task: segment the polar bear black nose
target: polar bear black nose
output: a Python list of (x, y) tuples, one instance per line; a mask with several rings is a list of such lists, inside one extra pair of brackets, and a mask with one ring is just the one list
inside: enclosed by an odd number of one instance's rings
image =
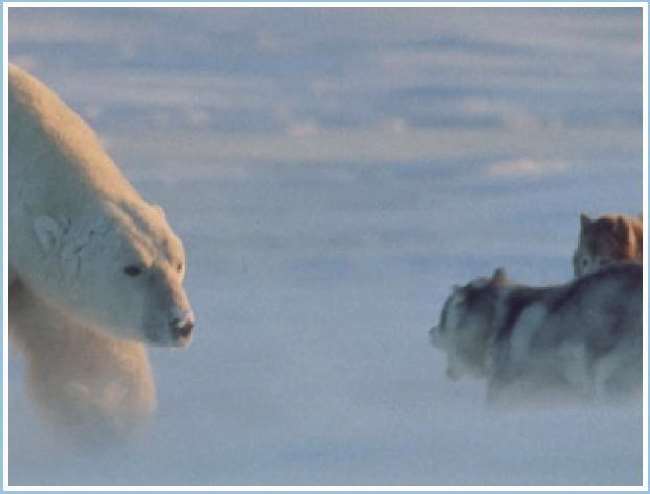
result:
[(173, 334), (176, 339), (186, 339), (190, 337), (195, 323), (191, 320), (186, 320), (174, 319), (172, 322), (172, 328)]

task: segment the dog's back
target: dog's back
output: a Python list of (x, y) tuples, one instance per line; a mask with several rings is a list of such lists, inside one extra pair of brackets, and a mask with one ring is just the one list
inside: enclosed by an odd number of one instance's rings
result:
[(591, 397), (608, 395), (640, 389), (642, 362), (643, 321), (642, 317), (643, 271), (641, 265), (634, 263), (616, 263), (564, 285), (546, 288), (512, 287), (504, 300), (502, 310), (505, 315), (495, 337), (495, 360), (490, 386), (492, 396), (514, 382), (524, 380), (537, 386), (545, 384), (562, 387)]

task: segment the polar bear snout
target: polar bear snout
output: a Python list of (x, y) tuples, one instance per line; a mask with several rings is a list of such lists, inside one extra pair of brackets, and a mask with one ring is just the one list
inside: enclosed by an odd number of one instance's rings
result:
[(192, 312), (187, 312), (181, 317), (177, 317), (172, 320), (170, 326), (172, 338), (177, 346), (186, 346), (190, 342), (195, 322)]

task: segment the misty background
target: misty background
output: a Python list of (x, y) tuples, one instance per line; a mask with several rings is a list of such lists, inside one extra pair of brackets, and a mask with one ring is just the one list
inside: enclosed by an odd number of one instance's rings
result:
[(187, 289), (198, 319), (193, 344), (187, 351), (151, 350), (158, 387), (159, 410), (149, 429), (125, 444), (90, 452), (63, 449), (41, 423), (24, 391), (22, 360), (14, 354), (9, 361), (9, 484), (285, 485), (638, 484), (642, 482), (642, 404), (615, 407), (536, 407), (497, 413), (484, 408), (485, 382), (446, 380), (444, 355), (430, 347), (427, 336), (451, 287), (504, 266), (515, 281), (532, 284), (562, 283), (572, 278), (571, 256), (577, 243), (580, 212), (640, 214), (642, 206), (642, 13), (641, 8), (193, 9), (9, 9), (9, 59), (43, 80), (96, 129), (115, 161), (148, 201), (161, 204), (188, 251)]

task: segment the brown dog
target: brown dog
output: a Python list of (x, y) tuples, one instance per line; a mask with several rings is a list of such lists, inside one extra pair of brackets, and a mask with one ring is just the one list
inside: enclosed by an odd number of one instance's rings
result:
[(602, 266), (612, 262), (625, 261), (643, 262), (643, 223), (641, 217), (616, 214), (605, 215), (593, 220), (584, 214), (580, 215), (581, 228), (578, 246), (573, 257), (574, 273), (576, 277), (581, 276), (597, 270)]

